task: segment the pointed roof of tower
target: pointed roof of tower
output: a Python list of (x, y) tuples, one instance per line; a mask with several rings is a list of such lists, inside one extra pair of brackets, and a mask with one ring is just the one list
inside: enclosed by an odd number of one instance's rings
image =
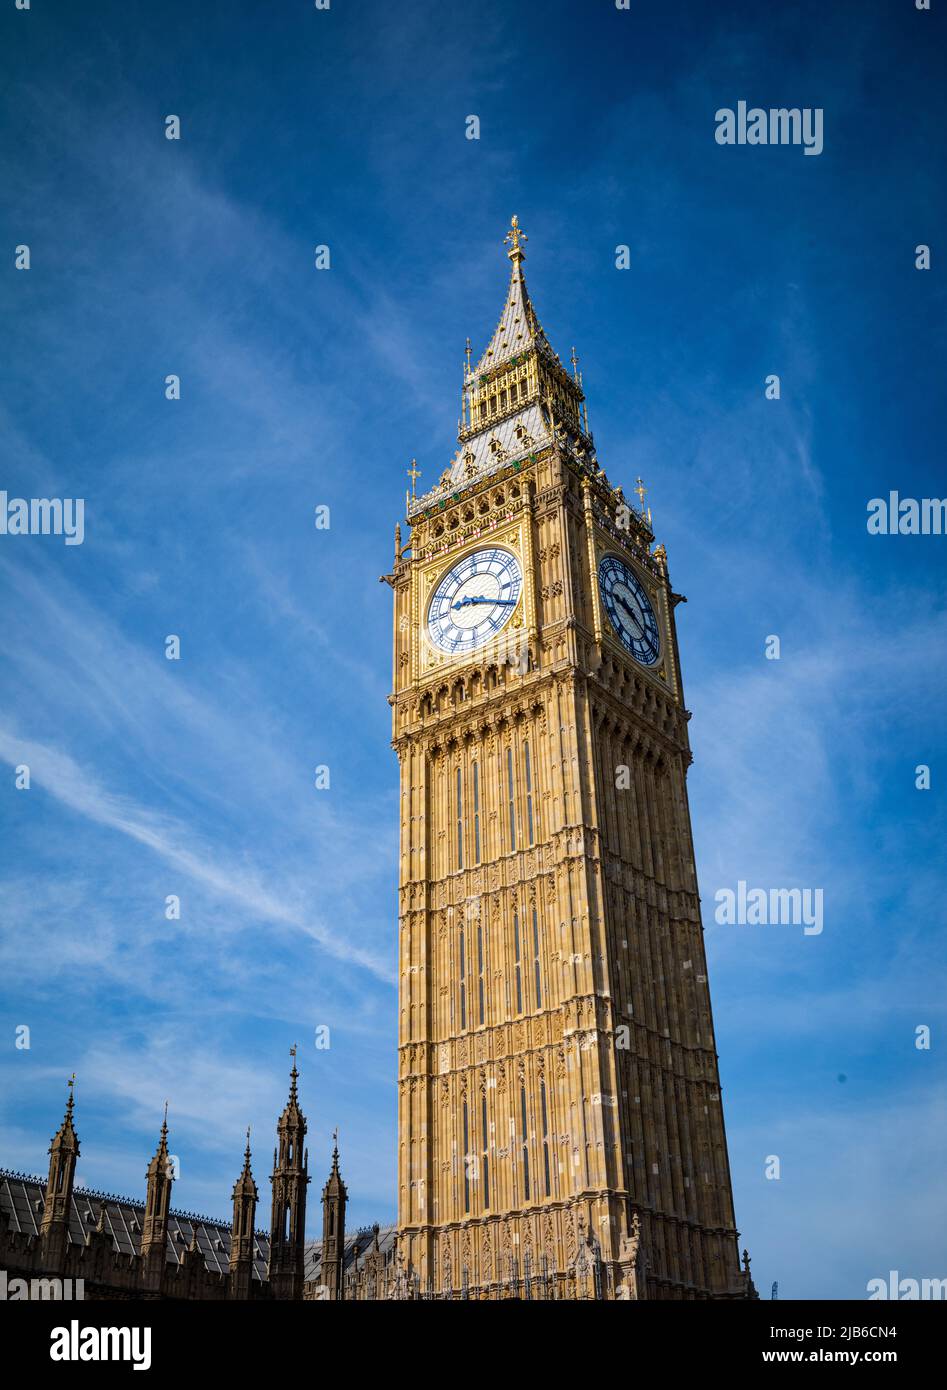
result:
[(74, 1091), (75, 1073), (68, 1081), (68, 1096), (66, 1109), (63, 1121), (50, 1143), (49, 1153), (62, 1149), (73, 1151), (78, 1155), (79, 1149), (79, 1141), (73, 1124), (74, 1102)]
[(323, 1200), (334, 1197), (347, 1197), (347, 1190), (341, 1176), (339, 1165), (339, 1153), (337, 1141), (338, 1133), (337, 1128), (334, 1132), (334, 1145), (330, 1173), (323, 1191)]
[(517, 217), (514, 213), (505, 241), (510, 243), (508, 255), (513, 264), (508, 291), (499, 322), (489, 343), (477, 364), (476, 373), (482, 373), (540, 343), (549, 346), (531, 302), (522, 268), (525, 257), (522, 245), (528, 238), (519, 225)]
[(160, 1132), (158, 1147), (148, 1167), (146, 1175), (149, 1179), (160, 1172), (165, 1176), (171, 1177), (171, 1164), (167, 1145), (168, 1129), (167, 1122), (168, 1102), (165, 1101), (163, 1120)]
[(290, 1077), (290, 1088), (287, 1103), (280, 1117), (278, 1124), (279, 1129), (291, 1126), (305, 1128), (306, 1122), (299, 1105), (297, 1092), (298, 1072), (296, 1064), (297, 1046), (294, 1044), (290, 1051), (293, 1061)]
[(234, 1186), (232, 1197), (235, 1201), (239, 1196), (251, 1196), (255, 1202), (258, 1198), (258, 1191), (252, 1174), (251, 1165), (250, 1130), (250, 1126), (247, 1126), (247, 1138), (243, 1168)]
[[(574, 348), (572, 353), (573, 371), (569, 373), (548, 340), (531, 302), (523, 273), (525, 233), (514, 214), (506, 239), (512, 268), (507, 294), (500, 319), (487, 347), (472, 370), (469, 343), (466, 356), (458, 448), (436, 484), (421, 495), (407, 498), (406, 514), (410, 522), (433, 505), (445, 506), (450, 495), (511, 465), (517, 466), (551, 444), (563, 445), (594, 464), (594, 447), (584, 406), (584, 394)], [(517, 366), (528, 358), (535, 360), (535, 369), (521, 374), (504, 389), (501, 369), (516, 359)], [(500, 390), (494, 390), (493, 382), (498, 374), (501, 378)]]

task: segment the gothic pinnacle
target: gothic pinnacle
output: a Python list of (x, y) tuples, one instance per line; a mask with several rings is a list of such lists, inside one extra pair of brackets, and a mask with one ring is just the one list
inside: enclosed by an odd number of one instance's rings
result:
[(53, 1152), (54, 1147), (67, 1147), (71, 1144), (75, 1144), (75, 1151), (78, 1155), (78, 1143), (73, 1122), (74, 1116), (74, 1094), (75, 1072), (67, 1082), (68, 1088), (68, 1095), (64, 1117), (61, 1125), (54, 1136), (50, 1146), (49, 1153)]

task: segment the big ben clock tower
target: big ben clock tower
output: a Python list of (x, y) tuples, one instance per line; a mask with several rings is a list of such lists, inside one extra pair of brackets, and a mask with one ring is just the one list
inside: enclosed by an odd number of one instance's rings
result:
[(450, 1298), (739, 1298), (755, 1296), (747, 1268), (740, 1267), (686, 789), (689, 749), (668, 564), (643, 505), (630, 508), (596, 461), (575, 354), (567, 371), (545, 337), (522, 275), (525, 237), (515, 217), (507, 237), (512, 273), (497, 329), (475, 367), (468, 346), (457, 452), (435, 489), (408, 500), (409, 546), (396, 534), (394, 569), (393, 743), (400, 765), (398, 1226), (402, 1285)]

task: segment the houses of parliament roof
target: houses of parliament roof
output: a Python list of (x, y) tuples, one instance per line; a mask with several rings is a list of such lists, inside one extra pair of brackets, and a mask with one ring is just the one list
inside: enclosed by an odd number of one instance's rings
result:
[[(96, 1229), (101, 1219), (119, 1254), (140, 1255), (144, 1202), (77, 1186), (73, 1192), (68, 1230), (72, 1244), (82, 1246), (88, 1233)], [(167, 1262), (177, 1266), (194, 1241), (211, 1273), (228, 1273), (231, 1242), (231, 1223), (171, 1208), (168, 1221)], [(0, 1168), (0, 1209), (7, 1214), (12, 1231), (38, 1237), (46, 1192), (46, 1179)], [(344, 1267), (347, 1273), (365, 1250), (374, 1246), (374, 1230), (360, 1230), (344, 1239)], [(267, 1231), (254, 1232), (253, 1278), (262, 1282), (266, 1277), (270, 1238)], [(322, 1240), (309, 1240), (305, 1247), (304, 1282), (320, 1282)], [(387, 1254), (394, 1242), (395, 1226), (378, 1227), (378, 1248)]]

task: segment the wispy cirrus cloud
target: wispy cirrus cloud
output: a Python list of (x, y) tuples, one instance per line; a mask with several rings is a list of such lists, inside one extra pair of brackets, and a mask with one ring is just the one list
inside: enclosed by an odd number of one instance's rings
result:
[(71, 810), (146, 847), (174, 868), (220, 897), (234, 902), (249, 916), (263, 921), (291, 926), (311, 937), (328, 955), (367, 968), (384, 980), (393, 978), (384, 961), (355, 944), (349, 935), (337, 935), (314, 915), (308, 915), (287, 899), (285, 883), (279, 893), (267, 888), (257, 875), (206, 848), (203, 854), (194, 851), (195, 831), (172, 818), (139, 806), (126, 797), (109, 792), (66, 753), (35, 742), (18, 738), (0, 727), (0, 754), (13, 768), (22, 763), (30, 767), (34, 787), (44, 789)]

